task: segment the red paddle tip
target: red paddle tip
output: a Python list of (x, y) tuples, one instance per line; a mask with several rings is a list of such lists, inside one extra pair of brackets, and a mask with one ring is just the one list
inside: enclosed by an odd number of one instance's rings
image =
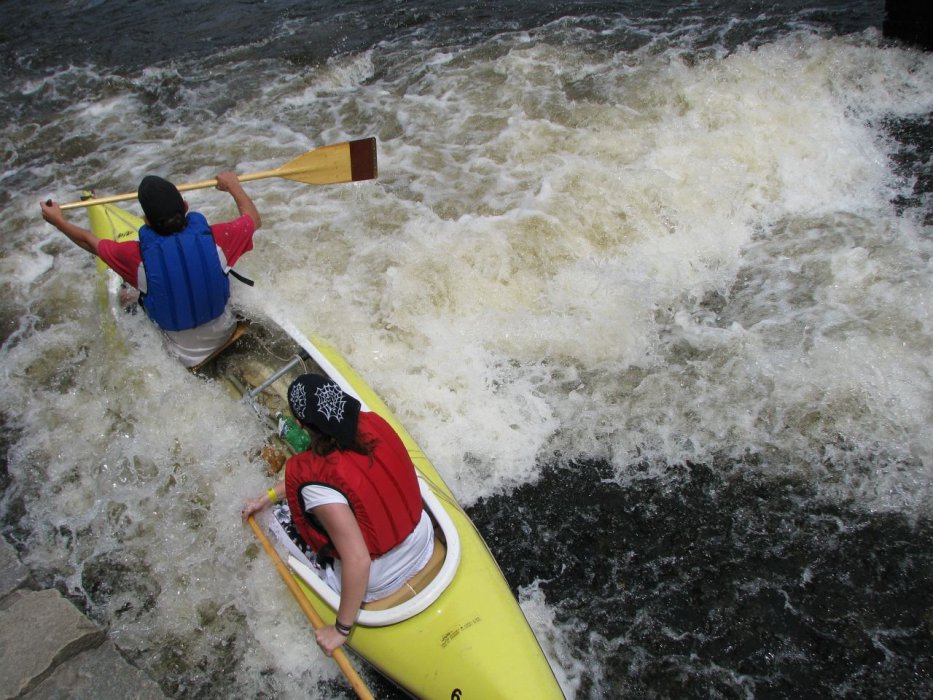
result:
[(351, 161), (351, 173), (352, 181), (374, 179), (378, 176), (376, 141), (375, 137), (368, 138), (349, 142)]

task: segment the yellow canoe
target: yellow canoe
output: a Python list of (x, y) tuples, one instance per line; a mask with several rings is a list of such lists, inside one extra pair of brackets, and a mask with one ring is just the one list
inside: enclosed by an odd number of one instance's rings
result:
[[(363, 610), (348, 643), (352, 650), (405, 691), (418, 698), (459, 699), (532, 698), (539, 700), (563, 698), (558, 682), (501, 571), (480, 534), (430, 461), (388, 408), (331, 344), (276, 318), (271, 324), (259, 322), (258, 328), (279, 333), (278, 343), (291, 343), (295, 355), (309, 356), (269, 383), (278, 368), (264, 365), (257, 377), (255, 357), (251, 359), (251, 377), (238, 376), (233, 357), (220, 356), (218, 373), (236, 385), (237, 392), (257, 401), (257, 408), (271, 420), (273, 413), (287, 406), (283, 395), (292, 378), (302, 371), (318, 371), (327, 375), (362, 402), (365, 410), (375, 411), (391, 423), (405, 443), (418, 471), (425, 505), (434, 518), (437, 532), (445, 545), (439, 570), (414, 598), (383, 610)], [(338, 598), (287, 538), (275, 518), (267, 517), (262, 523), (284, 553), (304, 595), (325, 622), (333, 623)], [(92, 230), (97, 236), (129, 241), (142, 221), (111, 203), (88, 207)], [(282, 357), (280, 346), (275, 355)]]

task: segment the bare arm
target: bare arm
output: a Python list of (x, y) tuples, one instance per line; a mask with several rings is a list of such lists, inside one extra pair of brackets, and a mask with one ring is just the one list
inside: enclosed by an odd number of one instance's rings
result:
[(96, 255), (100, 239), (89, 230), (72, 223), (66, 219), (60, 207), (51, 200), (40, 202), (40, 206), (44, 220), (53, 225), (81, 248)]
[[(369, 552), (355, 517), (348, 505), (334, 503), (316, 507), (312, 510), (327, 532), (335, 548), (341, 553), (341, 596), (336, 618), (342, 625), (352, 626), (356, 620), (368, 586), (371, 563)], [(282, 499), (285, 491), (283, 480), (274, 487), (275, 501), (266, 493), (255, 497), (246, 502), (241, 512), (243, 520)], [(316, 631), (316, 640), (323, 651), (329, 656), (346, 642), (347, 637), (338, 632), (335, 625), (328, 625)]]
[(238, 208), (240, 215), (249, 215), (253, 221), (256, 229), (261, 228), (261, 217), (255, 205), (242, 187), (236, 174), (232, 172), (227, 171), (219, 173), (216, 177), (218, 190), (228, 192), (233, 198)]
[[(346, 504), (329, 504), (316, 507), (313, 511), (324, 527), (341, 557), (341, 588), (340, 603), (336, 618), (342, 625), (352, 626), (355, 622), (368, 586), (371, 563), (371, 559), (364, 539), (352, 510)], [(327, 655), (332, 655), (333, 651), (345, 643), (348, 638), (336, 630), (336, 626), (330, 625), (320, 629), (315, 633), (318, 644)]]

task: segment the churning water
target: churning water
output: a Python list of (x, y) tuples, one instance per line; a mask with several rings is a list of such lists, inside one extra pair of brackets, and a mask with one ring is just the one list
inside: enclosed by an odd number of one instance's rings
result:
[[(315, 146), (374, 135), (379, 139), (379, 180), (318, 188), (275, 179), (248, 184), (265, 223), (240, 267), (258, 286), (233, 291), (244, 311), (282, 312), (331, 340), (396, 412), (475, 518), (515, 590), (569, 697), (924, 697), (933, 693), (933, 333), (931, 251), (933, 56), (882, 39), (880, 3), (674, 3), (382, 2), (3, 3), (0, 199), (7, 223), (2, 254), (2, 529), (43, 584), (57, 587), (108, 629), (124, 654), (176, 697), (339, 697), (348, 693), (238, 517), (241, 501), (270, 483), (255, 452), (264, 437), (249, 411), (166, 356), (145, 318), (112, 316), (101, 306), (93, 260), (39, 218), (38, 200), (130, 191), (149, 171), (184, 182), (276, 167)], [(187, 194), (192, 207), (216, 219), (234, 214), (228, 195), (206, 190)]]

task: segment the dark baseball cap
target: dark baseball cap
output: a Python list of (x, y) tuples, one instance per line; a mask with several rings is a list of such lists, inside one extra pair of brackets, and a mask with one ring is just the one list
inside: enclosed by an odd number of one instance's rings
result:
[(179, 191), (174, 184), (160, 177), (153, 175), (147, 175), (140, 183), (138, 189), (138, 198), (146, 217), (152, 225), (168, 221), (174, 216), (185, 213), (185, 202)]

